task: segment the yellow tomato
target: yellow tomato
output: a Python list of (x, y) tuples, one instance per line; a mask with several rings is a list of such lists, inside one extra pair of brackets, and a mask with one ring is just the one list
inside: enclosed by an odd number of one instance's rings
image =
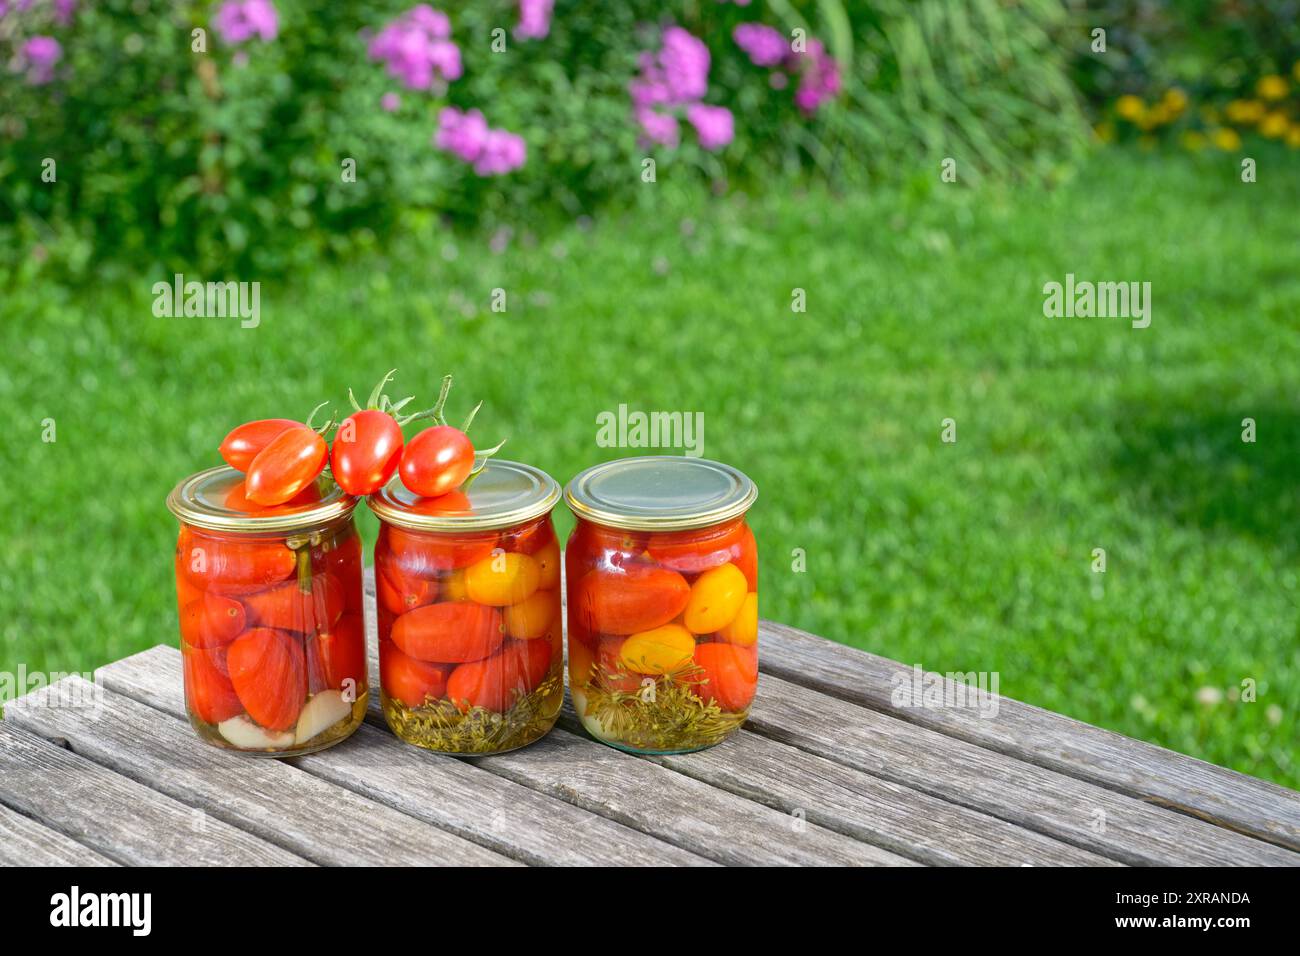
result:
[(468, 600), (468, 594), (465, 581), (465, 573), (463, 569), (458, 569), (442, 579), (439, 584), (439, 593), (444, 601), (461, 601)]
[(703, 573), (693, 584), (684, 613), (684, 622), (687, 629), (694, 634), (707, 634), (715, 632), (732, 620), (740, 609), (748, 589), (748, 583), (743, 573), (733, 563), (727, 563)]
[(758, 634), (758, 596), (754, 591), (745, 595), (741, 608), (733, 620), (718, 631), (719, 637), (732, 644), (750, 646), (756, 642)]
[(560, 566), (561, 554), (558, 541), (553, 540), (547, 546), (536, 553), (534, 557), (539, 569), (539, 582), (538, 587), (543, 590), (550, 590), (558, 587), (560, 583)]
[(540, 576), (538, 565), (530, 556), (516, 553), (494, 554), (470, 566), (465, 573), (465, 584), (469, 599), (481, 605), (502, 606), (517, 604), (532, 595), (538, 588)]
[(559, 597), (557, 592), (538, 590), (521, 602), (506, 607), (503, 614), (505, 631), (508, 636), (519, 639), (529, 640), (541, 637), (546, 634), (551, 623), (559, 612)]
[(695, 642), (691, 633), (683, 627), (668, 624), (657, 628), (631, 635), (623, 643), (619, 652), (620, 660), (628, 670), (643, 674), (664, 674), (680, 668), (694, 658)]

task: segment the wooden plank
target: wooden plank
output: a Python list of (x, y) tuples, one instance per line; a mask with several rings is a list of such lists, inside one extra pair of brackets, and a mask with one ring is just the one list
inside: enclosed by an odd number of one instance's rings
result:
[(984, 748), (812, 690), (768, 674), (762, 676), (748, 727), (762, 735), (859, 770), (1005, 820), (1131, 865), (1300, 865), (1300, 855), (1270, 844)]
[[(437, 755), (402, 743), (385, 728), (365, 725), (345, 744), (289, 761), (306, 772), (522, 861), (539, 865), (711, 865), (711, 861), (650, 836), (482, 770), (456, 758)], [(176, 718), (184, 716), (179, 652), (160, 645), (99, 670), (104, 686)], [(195, 747), (204, 747), (185, 727)], [(574, 833), (584, 833), (584, 840), (575, 840)]]
[(516, 782), (540, 790), (728, 865), (913, 865), (906, 858), (717, 788), (649, 761), (616, 750), (557, 728), (537, 743), (510, 753), (472, 759), (475, 763)]
[(8, 867), (27, 866), (71, 866), (106, 867), (118, 864), (61, 833), (0, 804), (0, 866)]
[(0, 726), (0, 802), (118, 862), (131, 865), (193, 866), (310, 865), (301, 857), (115, 773), (14, 725), (7, 718)]
[[(1300, 850), (1300, 793), (1008, 698), (999, 698), (996, 718), (983, 718), (974, 708), (910, 706), (910, 666), (838, 644), (788, 626), (764, 621), (761, 628), (760, 670), (893, 716), (905, 721), (1159, 805), (1296, 850)], [(894, 706), (892, 697), (898, 687), (905, 706)]]
[[(1049, 865), (1110, 866), (1118, 864), (1104, 857), (998, 819), (870, 775), (743, 730), (722, 745), (700, 753), (646, 758), (717, 788), (755, 800), (788, 814), (801, 812), (812, 822), (929, 865), (1045, 866)], [(566, 714), (565, 729), (577, 729), (577, 719), (571, 712)]]
[(514, 865), (508, 858), (282, 762), (232, 753), (201, 742), (187, 722), (104, 688), (97, 713), (47, 704), (57, 699), (70, 681), (89, 686), (81, 677), (71, 677), (17, 700), (7, 708), (6, 719), (44, 737), (65, 739), (74, 752), (317, 863), (329, 865)]

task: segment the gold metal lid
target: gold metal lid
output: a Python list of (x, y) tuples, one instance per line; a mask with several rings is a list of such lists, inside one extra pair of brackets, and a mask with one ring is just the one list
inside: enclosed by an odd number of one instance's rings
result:
[(358, 499), (348, 495), (331, 479), (321, 476), (290, 502), (279, 506), (264, 507), (251, 504), (242, 495), (244, 474), (231, 467), (223, 465), (197, 473), (181, 481), (167, 497), (167, 507), (181, 522), (211, 530), (255, 534), (300, 531), (322, 526), (350, 514), (356, 507)]
[(660, 456), (645, 456), (615, 460), (591, 467), (572, 479), (565, 491), (566, 503), (577, 517), (620, 529), (657, 531), (702, 528), (745, 514), (757, 498), (757, 488), (747, 476), (729, 465), (700, 458)]
[(547, 515), (560, 500), (560, 488), (553, 478), (535, 467), (492, 457), (474, 480), (467, 492), (453, 492), (438, 498), (423, 498), (408, 490), (396, 474), (386, 486), (368, 498), (369, 507), (380, 519), (405, 528), (443, 532), (504, 529)]

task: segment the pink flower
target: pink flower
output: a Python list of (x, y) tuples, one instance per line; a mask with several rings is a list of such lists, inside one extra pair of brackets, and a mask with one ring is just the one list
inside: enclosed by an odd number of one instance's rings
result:
[(526, 145), (521, 136), (499, 129), (491, 129), (484, 140), (482, 150), (473, 165), (474, 170), (479, 176), (500, 175), (510, 172), (524, 164), (526, 157)]
[(217, 10), (212, 25), (224, 43), (232, 45), (242, 44), (256, 36), (266, 43), (274, 40), (278, 34), (278, 15), (272, 0), (227, 0)]
[(641, 109), (636, 111), (636, 117), (640, 125), (646, 141), (652, 143), (673, 147), (677, 146), (680, 138), (679, 125), (677, 118), (671, 114), (649, 109)]
[(66, 26), (70, 24), (75, 14), (77, 4), (77, 0), (54, 0), (54, 18), (57, 23), (62, 26)]
[(688, 119), (696, 129), (702, 145), (708, 149), (719, 149), (733, 139), (733, 120), (730, 112), (723, 108), (706, 106), (700, 102), (707, 92), (710, 57), (707, 45), (684, 29), (672, 25), (663, 31), (659, 52), (642, 52), (638, 59), (639, 73), (628, 86), (634, 115), (641, 129), (643, 143), (676, 147), (680, 140), (679, 115), (684, 107)]
[(842, 82), (838, 64), (825, 50), (824, 46), (817, 40), (811, 40), (803, 54), (794, 54), (786, 61), (799, 71), (799, 83), (794, 99), (796, 106), (807, 115), (814, 113), (825, 103), (837, 96), (842, 91)]
[(448, 106), (439, 113), (439, 126), (434, 138), (434, 146), (451, 153), (463, 161), (472, 164), (475, 172), (481, 176), (505, 174), (524, 165), (526, 158), (526, 144), (522, 137), (504, 130), (490, 128), (479, 110), (463, 112)]
[(394, 112), (399, 109), (401, 101), (399, 95), (393, 92), (386, 92), (381, 98), (380, 102), (381, 108), (387, 112)]
[(733, 40), (746, 53), (753, 64), (762, 67), (776, 67), (790, 51), (790, 46), (785, 36), (776, 28), (757, 23), (741, 23), (733, 30)]
[(520, 0), (520, 21), (515, 30), (516, 37), (523, 39), (542, 39), (548, 35), (555, 0)]
[(703, 97), (707, 91), (708, 74), (710, 65), (710, 55), (706, 45), (683, 28), (674, 26), (666, 29), (663, 34), (663, 45), (658, 57), (664, 81), (674, 102), (683, 103)]
[(400, 80), (407, 89), (425, 90), (433, 86), (435, 79), (446, 82), (456, 80), (462, 75), (463, 69), (459, 48), (450, 40), (450, 22), (447, 15), (422, 3), (385, 26), (369, 43), (368, 54), (371, 59), (385, 61), (390, 75)]
[(734, 123), (732, 113), (725, 107), (695, 104), (687, 108), (687, 118), (697, 132), (700, 144), (704, 149), (715, 151), (731, 143), (734, 137)]
[(57, 40), (50, 36), (37, 35), (29, 38), (20, 49), (20, 60), (26, 68), (27, 82), (32, 85), (45, 85), (53, 79), (55, 64), (62, 58), (62, 48)]

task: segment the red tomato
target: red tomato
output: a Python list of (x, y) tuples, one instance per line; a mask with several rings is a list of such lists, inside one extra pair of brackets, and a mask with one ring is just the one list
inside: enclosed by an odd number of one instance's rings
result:
[(460, 663), (480, 660), (494, 653), (504, 641), (501, 614), (497, 608), (483, 606), (470, 602), (446, 602), (417, 608), (403, 614), (394, 622), (390, 635), (391, 640), (407, 655), (423, 661)]
[(739, 541), (735, 542), (732, 547), (732, 561), (742, 572), (746, 578), (749, 590), (753, 592), (757, 592), (758, 572), (758, 551), (755, 537), (748, 525), (743, 524), (743, 533)]
[(186, 603), (180, 612), (180, 629), (183, 640), (192, 647), (199, 648), (221, 647), (228, 644), (245, 630), (246, 620), (245, 610), (238, 600), (215, 594), (202, 594)]
[[(274, 511), (276, 506), (264, 506), (247, 499), (247, 481), (240, 481), (229, 488), (224, 499), (224, 506), (230, 509), (252, 514), (262, 514)], [(317, 483), (313, 482), (284, 504), (284, 507), (291, 508), (314, 504), (320, 502), (320, 492)]]
[(296, 566), (296, 554), (280, 540), (216, 536), (196, 533), (184, 526), (177, 539), (177, 565), (190, 584), (201, 590), (237, 595), (258, 591), (282, 581), (294, 573)]
[(755, 694), (758, 677), (758, 665), (756, 648), (723, 643), (697, 644), (694, 661), (704, 670), (703, 681), (695, 687), (694, 694), (707, 703), (716, 702), (722, 710), (736, 712), (748, 707)]
[(195, 649), (182, 645), (185, 690), (188, 709), (201, 721), (210, 724), (216, 724), (242, 713), (244, 709), (226, 672), (226, 649), (222, 647), (207, 649)]
[(305, 701), (307, 687), (305, 654), (297, 637), (278, 630), (256, 627), (247, 631), (233, 642), (226, 651), (231, 682), (244, 708), (252, 719), (265, 728), (273, 730), (287, 730), (293, 726)]
[(550, 520), (542, 519), (520, 529), (504, 533), (502, 537), (502, 547), (508, 551), (533, 555), (557, 540)]
[(308, 633), (319, 630), (326, 630), (343, 614), (345, 603), (343, 588), (334, 574), (327, 572), (312, 576), (310, 593), (304, 592), (296, 580), (287, 581), (268, 590), (245, 596), (242, 600), (251, 625)]
[(650, 566), (629, 566), (628, 568), (609, 570), (598, 568), (585, 574), (574, 589), (574, 604), (580, 620), (588, 629), (604, 634), (626, 635), (649, 630), (671, 622), (685, 607), (690, 595), (690, 586), (682, 575), (674, 571)]
[(275, 438), (285, 430), (303, 424), (294, 420), (275, 418), (251, 421), (240, 425), (229, 432), (219, 447), (219, 453), (225, 462), (239, 471), (245, 472), (258, 453)]
[(424, 704), (427, 698), (440, 698), (444, 695), (447, 677), (451, 667), (419, 661), (405, 654), (390, 641), (380, 641), (380, 670), (381, 686), (387, 695), (400, 701), (408, 707), (415, 708)]
[[(632, 564), (642, 555), (650, 536), (644, 532), (607, 528), (580, 520), (571, 536), (565, 550), (568, 570), (575, 571), (575, 563), (581, 562), (588, 567), (622, 567)], [(576, 580), (582, 574), (580, 569), (572, 578)]]
[(362, 613), (363, 609), (362, 567), (363, 562), (361, 537), (353, 531), (341, 540), (336, 540), (334, 546), (324, 552), (324, 564), (343, 586), (345, 601), (345, 610), (349, 612)]
[(542, 641), (510, 641), (496, 654), (484, 660), (461, 664), (451, 674), (447, 681), (446, 695), (463, 711), (477, 706), (496, 712), (503, 712), (511, 707), (518, 698), (532, 691), (544, 680), (550, 668), (551, 656), (550, 642)]
[(422, 578), (406, 573), (399, 568), (381, 562), (376, 569), (376, 584), (377, 600), (380, 606), (395, 616), (417, 608), (431, 604), (438, 598), (438, 585), (435, 579)]
[(316, 636), (308, 641), (307, 652), (309, 671), (314, 669), (323, 679), (323, 687), (342, 690), (346, 680), (353, 680), (351, 687), (358, 695), (367, 684), (367, 675), (364, 622), (361, 615), (348, 613), (341, 616), (329, 630), (318, 632)]
[(387, 553), (389, 567), (398, 567), (407, 574), (431, 578), (442, 572), (464, 568), (490, 557), (497, 546), (498, 536), (496, 532), (476, 532), (460, 534), (426, 534), (385, 525), (382, 529), (377, 551)]
[(687, 575), (698, 574), (731, 561), (733, 556), (732, 548), (739, 545), (747, 528), (741, 518), (734, 522), (717, 529), (657, 533), (650, 536), (646, 549), (649, 557), (662, 566)]
[(460, 491), (451, 491), (445, 494), (434, 497), (418, 497), (412, 500), (408, 507), (412, 510), (423, 514), (440, 515), (455, 513), (472, 513), (473, 509), (468, 495)]
[(281, 505), (293, 498), (320, 474), (328, 460), (329, 450), (325, 440), (307, 425), (297, 425), (282, 432), (274, 438), (257, 454), (248, 467), (246, 481), (246, 496), (259, 505)]
[(464, 432), (451, 426), (437, 425), (426, 429), (415, 436), (406, 446), (401, 458), (400, 471), (403, 484), (417, 495), (432, 497), (443, 495), (459, 487), (467, 478), (474, 465), (474, 447)]
[(599, 685), (608, 689), (629, 693), (639, 691), (645, 676), (630, 671), (621, 659), (621, 650), (626, 638), (622, 637), (605, 637), (600, 640), (596, 656), (596, 665), (593, 670), (594, 678)]
[(353, 414), (341, 423), (335, 436), (330, 458), (333, 477), (344, 491), (351, 495), (360, 496), (372, 494), (385, 485), (392, 476), (402, 458), (403, 438), (401, 428), (389, 413), (373, 409), (367, 409)]

